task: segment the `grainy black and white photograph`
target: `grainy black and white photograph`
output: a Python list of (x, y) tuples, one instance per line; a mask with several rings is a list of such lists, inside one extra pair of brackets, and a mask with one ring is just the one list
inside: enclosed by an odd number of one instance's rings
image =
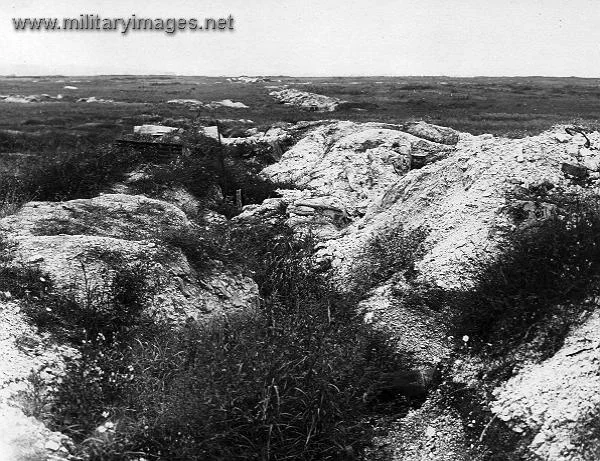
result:
[(600, 461), (600, 3), (592, 0), (219, 0), (0, 0), (0, 461)]

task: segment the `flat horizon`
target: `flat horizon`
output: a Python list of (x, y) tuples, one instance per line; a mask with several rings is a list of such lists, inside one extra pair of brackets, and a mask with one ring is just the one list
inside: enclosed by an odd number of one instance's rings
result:
[(134, 73), (99, 73), (97, 74), (0, 74), (0, 78), (35, 78), (66, 77), (70, 78), (85, 77), (111, 77), (118, 76), (141, 77), (178, 77), (201, 78), (236, 78), (240, 77), (261, 78), (311, 78), (315, 79), (332, 78), (462, 78), (466, 79), (471, 78), (535, 78), (558, 79), (572, 79), (599, 80), (600, 76), (594, 77), (584, 77), (573, 75), (556, 76), (554, 75), (445, 75), (441, 74), (433, 75), (419, 75), (415, 74), (397, 75), (281, 75), (259, 74), (235, 74), (213, 75), (191, 74), (151, 73), (146, 74), (142, 73), (138, 74)]

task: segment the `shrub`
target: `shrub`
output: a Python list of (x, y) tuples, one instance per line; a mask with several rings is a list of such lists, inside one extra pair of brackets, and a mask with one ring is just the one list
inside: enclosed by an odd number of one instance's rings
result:
[(25, 203), (31, 199), (31, 192), (27, 190), (25, 186), (21, 180), (15, 176), (0, 172), (0, 219), (14, 213)]
[(104, 145), (81, 152), (58, 153), (41, 158), (17, 175), (12, 173), (2, 173), (0, 177), (0, 203), (9, 204), (19, 204), (28, 200), (39, 200), (56, 201), (92, 197), (110, 184), (122, 178), (125, 173), (137, 163), (138, 159), (133, 152), (109, 145)]
[(418, 228), (410, 232), (406, 232), (401, 224), (398, 227), (388, 230), (381, 234), (374, 236), (365, 246), (361, 254), (354, 272), (355, 282), (353, 289), (358, 295), (362, 295), (374, 287), (384, 282), (394, 275), (400, 273), (408, 280), (412, 280), (416, 275), (415, 263), (423, 256), (425, 250), (424, 243), (428, 233), (427, 228)]
[[(241, 211), (235, 204), (237, 191), (241, 190), (243, 204), (259, 203), (266, 199), (275, 195), (276, 186), (261, 178), (258, 174), (261, 164), (244, 158), (244, 151), (238, 147), (222, 146), (212, 139), (199, 135), (193, 136), (189, 133), (184, 139), (184, 144), (188, 150), (188, 154), (179, 157), (168, 165), (154, 165), (146, 167), (147, 178), (135, 182), (132, 186), (137, 192), (153, 195), (168, 187), (183, 187), (198, 199), (204, 201), (213, 209), (229, 217), (236, 215)], [(214, 192), (217, 187), (220, 191), (223, 198), (215, 198)]]
[(232, 257), (232, 252), (230, 248), (229, 235), (230, 232), (228, 224), (216, 224), (206, 225), (201, 218), (197, 218), (194, 226), (186, 230), (180, 230), (170, 233), (163, 233), (159, 236), (163, 243), (171, 247), (179, 248), (186, 257), (189, 263), (199, 274), (203, 274), (214, 266), (214, 261), (218, 260), (229, 265), (231, 269), (241, 262)]
[(7, 238), (0, 234), (0, 292), (9, 297), (19, 299), (24, 299), (42, 296), (49, 291), (50, 285), (48, 280), (41, 271), (36, 268), (12, 262), (12, 255), (13, 245)]
[(81, 442), (104, 420), (102, 413), (108, 408), (118, 407), (123, 390), (131, 378), (131, 358), (127, 353), (127, 348), (135, 341), (157, 333), (158, 329), (152, 317), (145, 309), (153, 288), (146, 285), (148, 269), (142, 265), (118, 270), (110, 284), (100, 289), (88, 291), (84, 299), (75, 295), (61, 295), (49, 290), (44, 296), (25, 300), (22, 311), (40, 331), (50, 333), (54, 339), (79, 349), (80, 359), (67, 361), (65, 373), (60, 384), (45, 392), (46, 403), (52, 406), (51, 412), (43, 415), (50, 426)]
[(133, 330), (145, 319), (144, 310), (156, 287), (149, 286), (147, 282), (149, 270), (145, 264), (140, 263), (131, 267), (124, 266), (117, 270), (112, 281), (107, 286), (91, 288), (87, 286), (84, 298), (75, 294), (59, 295), (54, 290), (46, 289), (46, 295), (42, 298), (29, 300), (24, 304), (23, 311), (39, 330), (52, 333), (54, 337), (62, 342), (67, 341), (78, 348), (82, 343), (95, 345), (96, 341), (118, 343), (125, 336), (131, 335)]
[[(182, 142), (189, 154), (179, 157), (169, 164), (146, 166), (147, 177), (136, 182), (131, 186), (139, 193), (155, 195), (167, 187), (182, 186), (199, 199), (208, 199), (214, 209), (231, 217), (240, 211), (236, 205), (236, 191), (241, 190), (243, 204), (258, 203), (266, 198), (274, 196), (276, 186), (258, 176), (258, 172), (264, 164), (259, 153), (247, 160), (245, 150), (239, 147), (221, 146), (214, 140), (198, 133), (196, 127), (184, 132)], [(66, 151), (50, 151), (18, 172), (0, 172), (0, 214), (9, 214), (28, 200), (57, 201), (93, 197), (113, 183), (124, 179), (124, 175), (144, 161), (144, 155), (134, 149), (115, 145), (106, 144), (95, 147), (85, 145), (72, 147)], [(210, 196), (218, 185), (224, 197), (219, 201)]]
[(37, 200), (47, 200), (51, 201), (93, 197), (109, 184), (123, 178), (121, 177), (139, 161), (134, 152), (110, 145), (103, 145), (86, 152), (75, 154), (58, 154), (53, 157), (43, 159), (37, 167), (29, 172), (24, 180), (28, 189)]
[(573, 195), (557, 194), (545, 197), (546, 201), (556, 206), (557, 214), (533, 227), (526, 227), (516, 231), (500, 256), (483, 268), (476, 280), (475, 289), (459, 295), (454, 301), (457, 314), (454, 320), (457, 335), (466, 334), (474, 338), (482, 348), (491, 350), (497, 355), (509, 350), (528, 338), (535, 336), (535, 326), (544, 324), (552, 330), (545, 332), (547, 339), (543, 347), (549, 356), (558, 349), (574, 313), (572, 309), (581, 310), (584, 299), (597, 293), (600, 273), (600, 203), (596, 197), (581, 198)]
[(546, 356), (553, 354), (560, 346), (568, 327), (585, 307), (584, 299), (597, 294), (600, 275), (600, 202), (596, 196), (581, 197), (543, 188), (532, 192), (531, 200), (544, 201), (555, 213), (550, 217), (527, 225), (519, 213), (508, 212), (521, 225), (502, 245), (502, 251), (491, 261), (481, 264), (473, 281), (473, 287), (467, 290), (444, 289), (415, 278), (414, 260), (422, 255), (425, 231), (407, 235), (399, 229), (389, 237), (374, 239), (365, 252), (366, 256), (360, 272), (367, 288), (379, 283), (402, 270), (408, 286), (395, 287), (393, 293), (399, 302), (413, 309), (427, 309), (446, 313), (448, 332), (456, 337), (469, 336), (469, 344), (473, 350), (499, 357), (526, 341), (537, 337), (536, 347)]

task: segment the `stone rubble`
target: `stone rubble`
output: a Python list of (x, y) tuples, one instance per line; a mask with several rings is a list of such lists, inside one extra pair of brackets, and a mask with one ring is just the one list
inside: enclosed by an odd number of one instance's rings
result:
[(110, 103), (114, 103), (115, 101), (111, 99), (107, 99), (97, 98), (94, 96), (89, 96), (91, 97), (84, 98), (80, 98), (75, 101), (78, 103), (103, 103), (105, 104)]
[(257, 76), (258, 77), (240, 76), (238, 77), (233, 77), (227, 78), (227, 81), (234, 83), (242, 83), (246, 84), (259, 83), (270, 82), (271, 80), (270, 78)]
[(168, 101), (167, 100), (167, 104), (174, 104), (187, 106), (193, 109), (202, 107), (203, 108), (215, 109), (221, 107), (241, 109), (250, 108), (242, 102), (237, 101), (233, 101), (230, 99), (226, 99), (218, 101), (212, 101), (208, 103), (205, 103), (196, 99), (173, 99)]
[(0, 95), (0, 102), (15, 103), (20, 103), (24, 104), (31, 103), (47, 102), (58, 101), (64, 98), (60, 93), (56, 96), (52, 96), (47, 94), (35, 95), (30, 95), (26, 96), (22, 95), (12, 94), (10, 95)]
[(268, 94), (284, 104), (296, 106), (306, 110), (325, 112), (331, 112), (336, 110), (339, 105), (345, 101), (335, 98), (313, 93), (292, 89), (281, 89), (283, 90), (273, 91)]

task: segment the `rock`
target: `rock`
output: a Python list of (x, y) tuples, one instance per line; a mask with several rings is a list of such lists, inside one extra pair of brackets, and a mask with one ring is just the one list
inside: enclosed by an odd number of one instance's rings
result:
[[(271, 156), (274, 161), (279, 161), (283, 153), (282, 146), (288, 144), (292, 139), (295, 131), (303, 129), (296, 126), (289, 126), (284, 128), (280, 127), (272, 127), (265, 132), (261, 132), (257, 130), (246, 130), (246, 136), (239, 137), (221, 137), (221, 142), (226, 145), (252, 147), (257, 149), (262, 156), (265, 152), (270, 152)], [(203, 133), (217, 139), (216, 126), (212, 131)]]
[(584, 452), (595, 448), (597, 453), (599, 439), (586, 429), (597, 420), (600, 406), (600, 376), (597, 371), (600, 360), (600, 312), (595, 312), (585, 323), (572, 329), (558, 353), (541, 363), (526, 367), (495, 391), (496, 400), (493, 404), (492, 411), (516, 432), (528, 431), (533, 437), (529, 446), (531, 451), (541, 459), (552, 461), (578, 461), (586, 459)]
[(56, 101), (62, 99), (62, 95), (58, 95), (55, 97), (46, 94), (38, 95), (30, 95), (26, 96), (22, 95), (13, 94), (9, 95), (0, 95), (0, 101), (11, 103), (18, 103), (22, 104), (33, 103), (47, 102)]
[(298, 200), (293, 203), (297, 206), (302, 206), (309, 207), (317, 209), (330, 209), (338, 211), (342, 211), (339, 205), (334, 204), (336, 199), (332, 199), (324, 197), (316, 198), (302, 200)]
[(219, 131), (218, 127), (216, 125), (212, 126), (202, 127), (199, 131), (199, 133), (203, 135), (211, 138), (217, 140), (219, 140)]
[(271, 92), (268, 94), (282, 103), (296, 106), (306, 110), (319, 111), (334, 111), (339, 105), (345, 101), (335, 98), (313, 93), (305, 92), (294, 89), (285, 89)]
[(589, 170), (597, 172), (600, 171), (600, 153), (596, 150), (589, 149), (585, 148), (581, 148), (579, 151), (579, 159), (581, 165)]
[(475, 451), (469, 444), (468, 438), (459, 416), (450, 409), (440, 409), (436, 407), (434, 402), (426, 402), (421, 408), (412, 410), (403, 418), (396, 421), (384, 431), (384, 435), (374, 437), (372, 446), (367, 449), (364, 459), (381, 461), (385, 460), (402, 461), (471, 461), (477, 459)]
[(179, 131), (179, 129), (175, 127), (171, 127), (159, 125), (143, 125), (139, 126), (135, 126), (133, 132), (136, 134), (145, 135), (149, 135), (155, 137), (160, 137), (165, 135)]
[(585, 167), (577, 165), (566, 163), (562, 163), (561, 170), (566, 176), (577, 179), (586, 179), (589, 175), (589, 170)]
[(209, 103), (204, 103), (196, 99), (173, 99), (166, 102), (169, 104), (175, 104), (188, 106), (191, 108), (197, 108), (202, 107), (206, 108), (213, 109), (221, 107), (236, 108), (241, 109), (250, 107), (241, 102), (236, 102), (229, 99), (225, 99), (220, 101), (213, 101)]
[(234, 222), (263, 223), (274, 223), (281, 219), (283, 212), (288, 208), (288, 201), (278, 198), (274, 198), (270, 199), (267, 199), (260, 204), (253, 204), (244, 206), (242, 212), (238, 216), (234, 217)]
[(31, 417), (27, 417), (21, 410), (0, 403), (0, 447), (2, 458), (8, 461), (43, 460), (47, 459), (66, 460), (71, 457), (61, 449), (61, 445), (58, 441), (66, 438), (63, 434), (51, 432), (40, 422)]
[(450, 148), (444, 145), (438, 145), (437, 150), (433, 143), (402, 131), (400, 126), (371, 123), (359, 124), (351, 122), (336, 122), (314, 128), (291, 149), (283, 154), (281, 161), (263, 170), (264, 175), (275, 182), (296, 184), (307, 192), (300, 198), (307, 201), (317, 190), (319, 198), (326, 196), (337, 202), (335, 206), (351, 215), (362, 212), (364, 200), (380, 195), (387, 186), (395, 182), (410, 170), (413, 148), (422, 154), (424, 144), (437, 153), (439, 158), (450, 153)]
[(58, 441), (54, 440), (51, 439), (46, 442), (45, 447), (48, 450), (53, 451), (57, 451), (61, 448), (61, 444)]
[[(159, 233), (173, 233), (191, 228), (191, 224), (184, 212), (175, 206), (160, 200), (151, 199), (140, 195), (107, 194), (89, 199), (81, 199), (64, 202), (28, 202), (19, 212), (0, 220), (0, 230), (12, 236), (46, 236), (63, 234), (68, 235), (89, 235), (137, 240), (152, 239)], [(33, 255), (31, 257), (41, 257), (41, 255)]]
[(436, 436), (437, 432), (435, 428), (431, 426), (427, 426), (426, 430), (425, 431), (425, 437), (431, 438)]
[[(282, 199), (247, 208), (238, 219), (243, 220), (273, 215), (275, 208), (286, 205), (287, 222), (300, 231), (306, 228), (313, 229), (328, 248), (327, 260), (341, 287), (353, 287), (356, 266), (364, 257), (364, 249), (375, 236), (384, 235), (402, 226), (408, 232), (423, 227), (428, 228), (424, 258), (416, 264), (420, 279), (445, 288), (468, 288), (480, 265), (502, 250), (504, 241), (516, 226), (530, 226), (553, 215), (554, 208), (539, 199), (521, 203), (512, 199), (508, 207), (507, 198), (518, 184), (527, 193), (535, 197), (572, 186), (560, 169), (569, 144), (548, 151), (536, 162), (519, 162), (517, 156), (541, 151), (552, 142), (560, 127), (530, 138), (510, 139), (462, 134), (421, 123), (412, 125), (412, 131), (442, 142), (436, 142), (407, 133), (405, 126), (373, 123), (329, 122), (312, 128), (276, 163), (263, 170), (262, 175), (273, 181), (291, 185), (295, 189), (281, 189)], [(434, 327), (444, 323), (432, 313), (397, 311), (388, 289), (381, 287), (365, 310), (383, 318), (380, 324), (397, 339), (401, 349), (415, 354), (418, 363), (435, 364), (447, 354), (446, 332)], [(316, 203), (346, 211), (349, 221), (343, 226), (337, 226), (317, 212)], [(426, 153), (431, 162), (423, 161), (420, 169), (411, 169), (414, 151)], [(522, 208), (524, 218), (519, 220), (508, 210)]]
[(75, 102), (80, 103), (114, 103), (114, 100), (110, 99), (105, 99), (97, 98), (93, 96), (85, 98), (80, 98)]
[(434, 125), (421, 121), (417, 122), (413, 122), (403, 125), (403, 131), (432, 142), (450, 145), (456, 145), (459, 139), (459, 133), (451, 128)]
[[(290, 224), (298, 233), (307, 228), (317, 229), (317, 256), (324, 264), (340, 290), (354, 293), (365, 273), (356, 269), (369, 256), (364, 254), (375, 239), (391, 235), (399, 228), (408, 233), (427, 228), (423, 256), (416, 264), (416, 275), (411, 284), (425, 283), (458, 291), (471, 288), (482, 266), (502, 252), (514, 231), (541, 223), (557, 214), (550, 196), (556, 193), (585, 193), (595, 186), (572, 182), (573, 178), (585, 180), (596, 166), (597, 151), (561, 139), (562, 126), (534, 136), (518, 139), (450, 132), (424, 124), (408, 126), (369, 123), (329, 122), (310, 128), (277, 162), (263, 170), (264, 177), (287, 185), (278, 201)], [(524, 363), (525, 358), (518, 355), (515, 375), (495, 390), (494, 414), (527, 443), (532, 456), (553, 461), (577, 461), (596, 458), (599, 444), (596, 423), (600, 406), (599, 340), (600, 310), (582, 326), (574, 329), (557, 355), (539, 364)], [(411, 290), (402, 273), (397, 273), (364, 289), (358, 311), (370, 328), (384, 333), (395, 347), (409, 357), (408, 370), (433, 369), (459, 348), (470, 349), (475, 340), (467, 334), (451, 339), (444, 314), (398, 301), (403, 290)], [(477, 460), (476, 448), (469, 443), (460, 417), (430, 394), (425, 404), (402, 419), (372, 450), (380, 448), (396, 460)], [(450, 373), (453, 383), (480, 389), (483, 359), (472, 356), (455, 358)], [(424, 388), (416, 385), (416, 374), (391, 375), (378, 391), (424, 397)], [(320, 215), (320, 210), (335, 208), (346, 211), (350, 220), (345, 226), (335, 226)], [(274, 202), (249, 207), (238, 219), (245, 220), (273, 215)], [(480, 430), (475, 416), (464, 420), (465, 427)], [(587, 133), (591, 146), (600, 143), (600, 133)]]
[[(322, 122), (277, 126), (264, 133), (254, 131), (246, 137), (229, 138), (232, 144), (277, 138), (296, 145), (284, 152), (282, 148), (279, 161), (262, 170), (263, 177), (285, 185), (279, 197), (245, 207), (235, 221), (246, 225), (286, 222), (296, 231), (316, 230), (315, 258), (340, 290), (353, 294), (361, 288), (358, 312), (371, 329), (384, 333), (396, 350), (406, 355), (406, 367), (384, 375), (364, 398), (378, 400), (406, 398), (425, 402), (420, 408), (412, 410), (369, 448), (376, 460), (380, 449), (393, 459), (413, 461), (465, 461), (479, 458), (466, 433), (479, 427), (474, 415), (459, 415), (442, 400), (443, 386), (438, 393), (429, 392), (434, 372), (446, 359), (452, 383), (476, 388), (481, 383), (484, 357), (461, 355), (461, 351), (473, 349), (476, 339), (472, 334), (451, 336), (446, 326), (448, 313), (405, 302), (404, 295), (422, 285), (460, 290), (472, 288), (482, 264), (493, 260), (504, 248), (513, 231), (538, 224), (557, 213), (548, 196), (558, 191), (582, 193), (587, 187), (571, 180), (584, 178), (596, 160), (596, 150), (556, 139), (564, 126), (523, 139), (471, 135), (421, 122), (401, 125), (331, 121)], [(204, 211), (181, 190), (163, 201), (118, 194), (61, 203), (38, 202), (25, 205), (18, 213), (0, 220), (0, 230), (9, 233), (15, 245), (15, 257), (46, 271), (59, 290), (90, 282), (98, 286), (110, 279), (116, 265), (133, 268), (139, 262), (148, 262), (156, 271), (161, 288), (149, 306), (177, 322), (190, 316), (203, 319), (234, 309), (251, 309), (259, 296), (254, 281), (229, 273), (222, 263), (200, 276), (177, 244), (167, 245), (163, 236), (180, 235), (195, 228), (185, 214)], [(583, 449), (598, 441), (595, 424), (600, 403), (600, 327), (598, 311), (572, 330), (559, 352), (540, 363), (527, 363), (518, 355), (513, 377), (497, 385), (492, 412), (527, 443), (531, 455), (553, 461), (584, 461)], [(399, 230), (409, 234), (425, 229), (422, 255), (411, 270), (402, 270), (366, 285), (360, 278), (370, 273), (356, 268), (367, 260), (374, 241), (395, 244)], [(24, 322), (17, 333), (35, 339), (16, 344), (12, 326), (20, 319), (21, 310), (9, 297), (4, 296), (0, 313), (0, 347), (7, 358), (0, 365), (0, 376), (12, 373), (10, 362), (28, 370), (39, 364), (29, 350), (47, 354), (48, 343)], [(216, 229), (224, 217), (207, 212), (203, 223)], [(39, 437), (42, 451), (52, 437)], [(597, 146), (600, 134), (591, 132), (588, 136)], [(10, 391), (0, 387), (0, 396), (10, 395)], [(48, 371), (48, 380), (57, 375)]]
[(255, 77), (241, 76), (239, 77), (235, 77), (227, 78), (227, 81), (237, 83), (246, 83), (244, 84), (257, 83), (270, 82), (271, 80), (270, 78), (262, 77)]
[(200, 107), (204, 106), (204, 103), (196, 99), (173, 99), (167, 101), (167, 104), (171, 104), (184, 105), (194, 107)]
[(216, 107), (241, 108), (248, 108), (250, 107), (241, 102), (235, 102), (229, 99), (223, 99), (225, 100), (217, 101), (212, 101), (209, 105)]
[(359, 305), (359, 312), (366, 312), (373, 328), (377, 331), (381, 331), (392, 339), (397, 350), (410, 356), (412, 366), (419, 367), (433, 367), (450, 353), (449, 344), (445, 339), (447, 334), (443, 326), (443, 318), (439, 315), (432, 315), (431, 313), (416, 309), (411, 309), (396, 301), (392, 292), (392, 285), (398, 286), (401, 282), (395, 281), (372, 290), (366, 298)]
[(571, 141), (572, 137), (571, 135), (565, 132), (558, 131), (560, 132), (555, 133), (553, 137), (557, 142), (562, 143), (566, 143)]

